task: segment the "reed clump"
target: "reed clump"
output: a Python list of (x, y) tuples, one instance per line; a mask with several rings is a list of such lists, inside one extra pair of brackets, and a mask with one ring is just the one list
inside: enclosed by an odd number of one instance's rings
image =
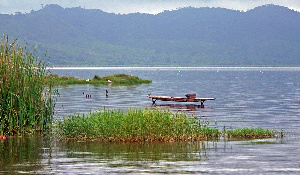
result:
[(220, 133), (218, 129), (214, 128), (209, 128), (209, 122), (205, 121), (201, 121), (198, 119), (181, 112), (176, 112), (174, 113), (166, 110), (154, 109), (155, 110), (147, 109), (130, 109), (126, 112), (118, 110), (107, 110), (91, 113), (88, 115), (74, 115), (67, 118), (62, 121), (58, 122), (57, 129), (59, 136), (65, 139), (93, 140), (110, 141), (138, 142), (145, 141), (163, 141), (167, 142), (172, 141), (183, 141), (204, 140), (211, 137), (219, 137)]
[[(252, 139), (267, 138), (271, 138), (275, 137), (275, 136), (277, 132), (268, 129), (258, 128), (237, 128), (239, 129), (234, 129), (224, 130), (223, 133), (224, 134), (226, 138), (230, 139), (231, 138), (243, 138), (248, 139), (246, 138)], [(281, 137), (283, 137), (282, 135)]]
[(69, 76), (63, 76), (59, 77), (58, 75), (55, 75), (51, 74), (47, 76), (47, 81), (55, 85), (59, 85), (78, 84), (104, 84), (123, 85), (128, 85), (143, 84), (147, 84), (153, 82), (150, 80), (144, 80), (139, 78), (139, 77), (132, 75), (122, 74), (118, 74), (107, 76), (101, 77), (97, 75), (96, 75), (91, 79), (87, 79), (77, 78)]
[(102, 77), (102, 80), (113, 83), (118, 84), (140, 84), (145, 83), (145, 84), (153, 82), (151, 80), (147, 80), (141, 79), (138, 77), (133, 75), (121, 74), (113, 74), (115, 75), (106, 76)]
[(45, 75), (47, 74), (46, 67), (46, 62), (37, 61), (36, 50), (29, 51), (26, 45), (22, 47), (15, 38), (11, 40), (8, 36), (3, 35), (0, 42), (0, 117), (0, 134), (8, 135), (12, 135), (20, 133), (38, 131), (42, 131), (48, 128), (52, 121), (53, 100), (51, 98), (51, 86), (46, 86)]
[(130, 109), (126, 112), (118, 110), (106, 110), (83, 115), (72, 115), (57, 123), (55, 130), (59, 137), (63, 139), (88, 140), (113, 141), (131, 142), (158, 141), (168, 142), (177, 141), (183, 141), (216, 140), (223, 136), (226, 139), (245, 139), (268, 138), (276, 137), (276, 131), (267, 130), (260, 128), (250, 128), (232, 129), (220, 131), (217, 127), (211, 128), (208, 121), (202, 120), (189, 115), (183, 112), (172, 112), (167, 110), (157, 109), (149, 109)]

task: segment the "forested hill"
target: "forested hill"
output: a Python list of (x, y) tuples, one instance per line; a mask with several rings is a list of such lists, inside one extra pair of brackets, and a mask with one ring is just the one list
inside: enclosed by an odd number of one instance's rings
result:
[(123, 15), (104, 12), (100, 10), (90, 10), (79, 8), (63, 8), (57, 5), (48, 5), (41, 10), (24, 14), (8, 15), (0, 14), (0, 32), (14, 37), (18, 37), (20, 41), (26, 38), (26, 42), (33, 43), (41, 51), (48, 50), (51, 65), (69, 65), (118, 66), (182, 66), (233, 65), (293, 66), (300, 65), (300, 13), (281, 6), (269, 5), (255, 8), (246, 12), (242, 12), (220, 8), (184, 8), (173, 11), (168, 11), (155, 15), (138, 13)]

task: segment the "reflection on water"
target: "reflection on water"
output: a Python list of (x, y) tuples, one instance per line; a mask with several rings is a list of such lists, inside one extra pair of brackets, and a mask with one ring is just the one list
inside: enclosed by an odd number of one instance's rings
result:
[[(77, 159), (76, 166), (85, 172), (90, 170), (105, 173), (162, 173), (175, 170), (179, 167), (178, 162), (182, 162), (185, 167), (187, 162), (202, 161), (208, 160), (207, 148), (212, 146), (210, 142), (184, 143), (112, 143), (92, 143), (88, 142), (84, 143), (70, 142), (63, 142), (59, 147), (66, 150), (66, 157), (71, 160)], [(82, 164), (90, 166), (89, 168), (83, 167)], [(216, 149), (215, 147), (210, 149)], [(70, 163), (74, 165), (74, 162)]]
[[(1, 154), (1, 164), (0, 174), (95, 174), (105, 174), (109, 173), (118, 174), (157, 174), (165, 173), (172, 174), (178, 173), (183, 174), (193, 174), (201, 173), (214, 174), (218, 173), (225, 174), (239, 173), (258, 174), (263, 171), (269, 173), (300, 173), (300, 165), (296, 162), (292, 162), (298, 159), (298, 155), (293, 153), (291, 144), (286, 144), (284, 140), (280, 139), (269, 139), (231, 142), (223, 141), (190, 142), (158, 143), (126, 143), (92, 142), (60, 141), (52, 139), (48, 137), (31, 136), (29, 137), (15, 138), (0, 142)], [(298, 147), (295, 151), (296, 152), (300, 151)], [(288, 153), (283, 149), (289, 149)]]
[(174, 109), (175, 111), (179, 110), (186, 111), (193, 111), (202, 110), (202, 111), (206, 110), (210, 110), (214, 109), (210, 107), (205, 107), (204, 105), (188, 104), (184, 105), (180, 104), (165, 104), (159, 105), (155, 104), (150, 106), (154, 108), (170, 109)]
[(4, 141), (0, 141), (0, 164), (1, 170), (0, 168), (0, 173), (7, 174), (13, 174), (18, 173), (35, 171), (39, 171), (44, 166), (40, 162), (43, 158), (43, 152), (50, 148), (50, 144), (49, 139), (44, 139), (38, 136), (37, 137), (33, 136), (34, 137), (11, 137)]
[(43, 138), (39, 136), (28, 136), (24, 137), (13, 138), (0, 142), (1, 154), (0, 163), (1, 166), (0, 173), (39, 173), (43, 174), (62, 173), (85, 173), (89, 171), (107, 172), (124, 173), (125, 168), (128, 172), (144, 172), (142, 171), (154, 172), (167, 171), (166, 168), (171, 169), (176, 169), (178, 164), (174, 162), (185, 162), (204, 161), (209, 158), (209, 151), (218, 150), (217, 142), (171, 143), (118, 143), (88, 142), (66, 141), (61, 141), (53, 140), (48, 137)]
[(76, 154), (88, 153), (83, 157), (87, 158), (96, 157), (102, 159), (108, 160), (129, 161), (186, 161), (198, 161), (205, 160), (207, 157), (206, 147), (210, 147), (209, 142), (182, 143), (110, 143), (88, 142), (83, 143), (77, 142), (64, 142), (58, 147), (68, 150), (67, 153), (68, 157), (76, 157), (81, 156)]

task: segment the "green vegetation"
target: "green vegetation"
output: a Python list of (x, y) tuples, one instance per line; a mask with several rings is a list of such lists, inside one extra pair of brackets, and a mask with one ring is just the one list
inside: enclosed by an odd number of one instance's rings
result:
[(3, 35), (0, 44), (0, 112), (0, 134), (11, 135), (27, 132), (40, 131), (47, 129), (52, 122), (52, 118), (53, 102), (51, 98), (51, 86), (46, 87), (46, 82), (44, 78), (47, 73), (46, 70), (45, 62), (37, 61), (37, 56), (35, 56), (35, 51), (29, 52), (26, 46), (22, 47), (15, 39), (11, 43), (8, 36)]
[(102, 112), (98, 112), (92, 113), (88, 116), (84, 115), (80, 116), (72, 116), (58, 123), (58, 134), (64, 138), (79, 139), (89, 139), (107, 141), (168, 141), (191, 140), (202, 140), (208, 137), (218, 137), (219, 133), (218, 129), (212, 129), (208, 127), (208, 122), (201, 122), (197, 119), (190, 117), (183, 113), (172, 113), (168, 111), (164, 111), (159, 109), (155, 110), (145, 109), (146, 110), (136, 109), (131, 109), (127, 112), (123, 112), (118, 110), (105, 110)]
[(246, 128), (234, 130), (229, 130), (221, 132), (218, 128), (209, 128), (209, 121), (201, 121), (198, 119), (181, 112), (172, 113), (172, 112), (166, 110), (156, 109), (152, 110), (148, 109), (143, 110), (139, 109), (130, 110), (128, 112), (124, 112), (117, 110), (105, 110), (102, 112), (97, 112), (81, 116), (77, 115), (71, 116), (58, 123), (56, 130), (60, 137), (67, 139), (92, 140), (111, 141), (129, 141), (133, 142), (140, 141), (188, 141), (212, 139), (217, 139), (223, 135), (227, 138), (264, 138), (275, 137), (275, 132), (268, 130), (249, 128), (251, 129)]
[(149, 80), (143, 80), (137, 77), (137, 76), (122, 74), (117, 74), (110, 76), (100, 77), (97, 75), (94, 76), (93, 79), (80, 79), (72, 77), (64, 76), (60, 77), (57, 75), (56, 75), (51, 74), (47, 76), (46, 80), (52, 84), (57, 85), (77, 84), (108, 84), (110, 83), (114, 85), (129, 85), (146, 83), (150, 83), (153, 81)]
[(226, 130), (224, 130), (224, 134), (225, 134), (227, 138), (252, 138), (250, 139), (257, 138), (270, 138), (274, 137), (274, 131), (269, 130), (265, 130), (261, 128), (239, 128), (239, 129), (232, 130), (234, 129)]

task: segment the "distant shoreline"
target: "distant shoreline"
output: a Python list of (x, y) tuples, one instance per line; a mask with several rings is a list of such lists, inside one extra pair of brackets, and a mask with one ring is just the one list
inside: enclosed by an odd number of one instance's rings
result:
[(171, 69), (169, 70), (176, 69), (220, 69), (234, 69), (232, 70), (239, 69), (265, 69), (263, 70), (270, 69), (274, 69), (283, 70), (287, 69), (300, 71), (300, 66), (282, 66), (284, 67), (276, 66), (269, 66), (271, 67), (265, 66), (243, 66), (230, 66), (226, 67), (220, 66), (214, 66), (194, 67), (180, 67), (182, 66), (174, 67), (175, 66), (168, 67), (162, 66), (164, 67), (155, 66), (157, 67), (148, 67), (144, 66), (138, 67), (140, 66), (124, 67), (119, 66), (121, 67), (116, 66), (112, 67), (91, 67), (85, 66), (87, 67), (71, 66), (61, 66), (63, 67), (58, 66), (56, 67), (47, 67), (48, 70), (52, 70), (50, 69), (57, 70), (101, 70), (118, 69), (122, 70), (123, 69), (137, 69), (135, 70), (142, 69)]

